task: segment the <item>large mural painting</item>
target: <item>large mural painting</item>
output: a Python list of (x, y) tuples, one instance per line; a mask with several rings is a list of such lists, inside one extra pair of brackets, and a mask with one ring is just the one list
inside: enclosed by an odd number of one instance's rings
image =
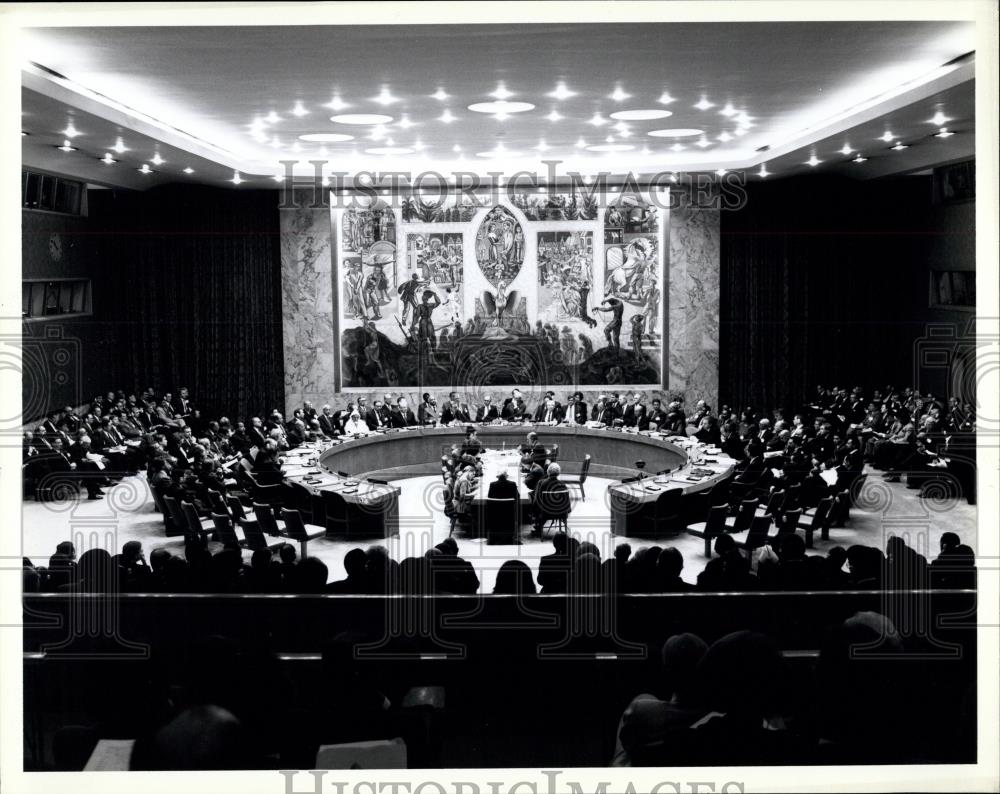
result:
[(335, 210), (339, 215), (339, 315), (342, 388), (546, 385), (555, 388), (598, 385), (659, 386), (662, 382), (662, 249), (658, 209), (637, 196), (622, 196), (611, 206), (597, 208), (593, 198), (584, 205), (574, 196), (515, 196), (494, 205), (447, 202), (436, 208), (411, 198), (396, 210), (377, 200), (365, 209)]

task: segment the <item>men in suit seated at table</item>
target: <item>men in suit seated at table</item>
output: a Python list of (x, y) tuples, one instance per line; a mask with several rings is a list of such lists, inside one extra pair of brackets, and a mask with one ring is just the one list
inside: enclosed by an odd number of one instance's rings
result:
[(368, 429), (372, 431), (383, 430), (390, 425), (390, 419), (389, 412), (382, 400), (376, 399), (372, 407), (363, 412), (359, 408), (359, 413), (364, 420)]
[(411, 427), (417, 425), (417, 420), (412, 410), (409, 408), (407, 400), (403, 397), (399, 397), (392, 406), (389, 417), (389, 423), (391, 427), (396, 428)]
[(565, 421), (572, 424), (581, 425), (585, 424), (588, 420), (588, 409), (582, 392), (577, 391), (570, 396), (565, 417)]
[(598, 399), (592, 411), (591, 420), (592, 421), (603, 426), (609, 426), (612, 422), (614, 418), (613, 412), (610, 411), (607, 406), (606, 397), (602, 394)]
[(556, 402), (554, 397), (547, 397), (538, 407), (534, 416), (535, 423), (556, 424), (562, 421), (562, 412), (560, 407)]
[(638, 428), (641, 422), (645, 419), (646, 413), (646, 407), (641, 401), (643, 396), (636, 391), (632, 396), (631, 400), (623, 409), (621, 418), (625, 427), (633, 427)]
[(540, 535), (545, 521), (563, 511), (564, 506), (568, 506), (568, 487), (560, 480), (561, 468), (558, 463), (549, 463), (544, 477), (537, 481), (533, 488), (532, 497), (534, 533)]
[(329, 438), (337, 437), (340, 431), (337, 425), (330, 405), (327, 404), (322, 407), (322, 413), (317, 417), (322, 434)]
[(511, 396), (505, 400), (501, 413), (501, 418), (507, 421), (516, 422), (521, 422), (528, 414), (528, 410), (520, 390), (515, 388), (511, 391)]
[(529, 489), (533, 489), (534, 485), (544, 474), (544, 468), (549, 456), (549, 450), (540, 443), (537, 432), (532, 431), (527, 434), (525, 443), (521, 448), (521, 470), (530, 476), (525, 478)]
[(466, 430), (466, 439), (461, 450), (463, 456), (468, 455), (472, 457), (476, 457), (483, 453), (483, 446), (478, 437), (476, 427), (470, 426)]
[(441, 414), (441, 422), (445, 425), (452, 425), (460, 423), (467, 423), (473, 421), (468, 406), (460, 401), (457, 392), (451, 392), (447, 403), (443, 406)]
[(482, 405), (478, 406), (476, 412), (475, 421), (479, 423), (486, 423), (498, 420), (500, 416), (497, 406), (492, 404), (492, 396), (489, 394), (485, 394), (482, 399), (483, 401)]
[(420, 425), (427, 426), (432, 426), (437, 424), (441, 417), (436, 399), (432, 398), (429, 393), (422, 394), (422, 401), (418, 409), (418, 421)]

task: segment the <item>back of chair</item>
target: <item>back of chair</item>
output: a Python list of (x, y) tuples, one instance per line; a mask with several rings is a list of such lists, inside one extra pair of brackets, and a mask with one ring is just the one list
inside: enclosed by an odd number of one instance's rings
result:
[(183, 500), (181, 507), (185, 521), (185, 525), (192, 533), (200, 534), (202, 528), (201, 519), (196, 509), (192, 503)]
[(162, 499), (175, 528), (179, 531), (184, 529), (187, 524), (186, 519), (175, 497), (164, 495)]
[(823, 527), (830, 519), (830, 513), (834, 500), (834, 496), (829, 496), (821, 499), (817, 506), (816, 511), (813, 517), (813, 526), (817, 528)]
[(728, 504), (712, 506), (709, 510), (705, 528), (705, 532), (706, 536), (714, 536), (722, 534), (725, 530), (725, 522), (728, 512)]
[(239, 519), (239, 523), (242, 528), (247, 548), (252, 550), (267, 549), (267, 543), (264, 534), (256, 521), (248, 518)]
[(247, 514), (241, 501), (237, 497), (229, 496), (227, 500), (229, 511), (235, 521), (247, 518)]
[(745, 542), (748, 547), (758, 547), (765, 544), (773, 519), (772, 515), (767, 514), (763, 516), (754, 516), (751, 523)]
[(273, 509), (268, 505), (254, 502), (253, 507), (253, 511), (255, 515), (260, 529), (263, 533), (271, 535), (279, 535), (280, 533), (274, 514)]
[(519, 529), (518, 513), (519, 509), (518, 500), (512, 498), (508, 499), (487, 498), (483, 504), (484, 530), (488, 539), (492, 534), (517, 533)]
[(803, 512), (802, 508), (797, 508), (792, 510), (787, 510), (783, 512), (781, 521), (778, 524), (778, 535), (790, 534), (794, 534)]
[(344, 497), (340, 494), (330, 491), (321, 491), (321, 498), (324, 505), (327, 519), (334, 521), (346, 521), (348, 518), (348, 506)]
[(281, 514), (281, 518), (285, 523), (285, 535), (290, 538), (296, 540), (302, 540), (307, 539), (307, 532), (300, 512), (296, 510), (282, 509)]
[(230, 517), (227, 512), (226, 514), (213, 512), (211, 517), (215, 526), (216, 534), (225, 547), (230, 548), (238, 548), (239, 545), (237, 536)]
[(750, 499), (745, 499), (742, 501), (734, 522), (733, 531), (738, 533), (750, 528), (756, 509), (759, 504), (759, 500), (755, 498)]
[(588, 476), (591, 463), (591, 455), (586, 453), (582, 466), (579, 480), (581, 484), (585, 482)]
[(227, 505), (220, 492), (210, 489), (207, 492), (210, 505), (214, 513), (228, 514)]
[(785, 510), (795, 509), (799, 507), (799, 496), (801, 489), (801, 484), (794, 484), (787, 488), (785, 500), (783, 506)]
[(775, 490), (770, 495), (766, 503), (765, 514), (776, 515), (778, 514), (782, 507), (786, 494), (784, 490)]
[(679, 515), (682, 501), (684, 497), (683, 492), (681, 488), (671, 488), (661, 493), (657, 498), (655, 505), (655, 518), (659, 520)]

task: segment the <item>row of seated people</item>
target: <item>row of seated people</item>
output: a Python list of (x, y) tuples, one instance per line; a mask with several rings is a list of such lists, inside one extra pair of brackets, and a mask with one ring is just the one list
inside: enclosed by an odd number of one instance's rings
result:
[[(602, 720), (616, 726), (613, 750), (603, 759), (591, 759), (589, 766), (636, 767), (929, 763), (969, 762), (974, 759), (976, 730), (975, 676), (964, 677), (961, 668), (932, 663), (945, 678), (929, 688), (918, 650), (885, 613), (864, 610), (826, 627), (824, 640), (810, 669), (795, 668), (774, 638), (759, 631), (737, 630), (707, 641), (695, 630), (671, 635), (658, 650), (658, 664), (630, 677), (624, 710), (591, 695), (582, 699), (577, 688), (554, 687), (550, 698), (558, 713), (546, 716), (547, 724), (586, 709), (586, 721), (597, 731)], [(101, 703), (86, 718), (94, 724), (58, 734), (54, 749), (59, 769), (81, 770), (98, 737), (114, 729), (135, 739), (126, 768), (134, 770), (310, 769), (321, 746), (341, 743), (390, 741), (407, 735), (405, 701), (388, 676), (378, 675), (352, 652), (359, 637), (344, 633), (322, 643), (322, 674), (305, 695), (265, 657), (222, 635), (194, 639), (190, 659), (158, 664), (153, 680), (138, 680), (114, 710)], [(510, 756), (524, 741), (558, 755), (562, 738), (551, 730), (542, 738), (515, 725), (486, 759), (491, 766), (515, 766)], [(479, 705), (479, 715), (445, 711), (438, 729), (440, 766), (462, 763), (447, 737), (491, 718), (490, 706)], [(514, 691), (503, 700), (507, 711), (527, 711), (538, 704)], [(277, 679), (283, 685), (260, 688), (259, 681)], [(419, 740), (412, 730), (406, 741)]]
[[(791, 535), (746, 557), (725, 534), (716, 540), (715, 555), (692, 583), (683, 578), (684, 557), (676, 547), (642, 547), (633, 554), (629, 544), (619, 544), (610, 558), (602, 561), (598, 547), (559, 532), (552, 537), (554, 552), (540, 559), (537, 577), (523, 560), (506, 560), (498, 570), (493, 595), (517, 595), (583, 593), (653, 593), (805, 590), (972, 589), (976, 586), (975, 554), (952, 532), (942, 534), (939, 557), (929, 562), (897, 537), (889, 538), (885, 552), (873, 546), (832, 547), (825, 556), (807, 554), (801, 537)], [(148, 563), (140, 542), (128, 541), (117, 556), (98, 548), (83, 552), (78, 563), (73, 543), (61, 542), (45, 567), (24, 559), (24, 592), (195, 592), (373, 594), (396, 593), (429, 594), (476, 594), (481, 584), (473, 565), (460, 556), (457, 542), (449, 537), (421, 556), (394, 561), (383, 546), (351, 549), (344, 558), (346, 578), (329, 582), (328, 566), (315, 556), (298, 560), (294, 547), (285, 543), (275, 555), (266, 550), (255, 551), (247, 565), (238, 551), (226, 548), (213, 553), (199, 543), (186, 544), (183, 557), (161, 547), (152, 551)]]

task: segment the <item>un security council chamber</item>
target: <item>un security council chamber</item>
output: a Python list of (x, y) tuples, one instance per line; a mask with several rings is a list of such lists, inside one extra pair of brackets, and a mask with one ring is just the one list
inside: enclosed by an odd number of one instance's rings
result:
[(977, 764), (980, 717), (977, 630), (984, 533), (977, 506), (977, 430), (984, 384), (976, 317), (976, 21), (639, 21), (606, 19), (529, 23), (490, 18), (413, 26), (376, 18), (365, 24), (204, 24), (179, 12), (166, 26), (64, 25), (25, 28), (21, 83), (22, 420), (5, 455), (20, 446), (22, 594), (20, 681), (24, 772), (260, 770), (295, 770), (492, 769), (816, 767)]

